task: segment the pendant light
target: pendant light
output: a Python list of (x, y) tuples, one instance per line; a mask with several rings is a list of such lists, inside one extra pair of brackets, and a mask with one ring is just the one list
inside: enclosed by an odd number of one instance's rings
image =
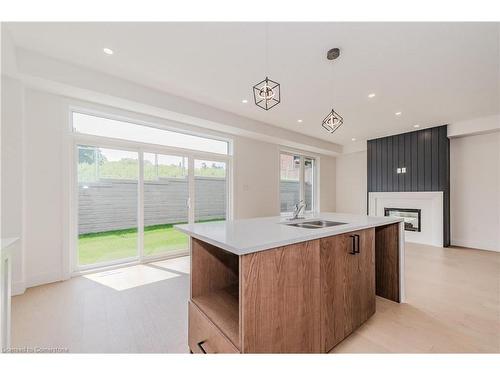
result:
[[(254, 101), (257, 106), (267, 111), (280, 103), (281, 99), (280, 94), (280, 84), (270, 79), (266, 75), (266, 78), (253, 86), (253, 91)], [(268, 70), (268, 25), (266, 22), (265, 27), (265, 67), (266, 73)]]
[[(323, 119), (322, 123), (322, 127), (330, 133), (334, 133), (343, 123), (343, 117), (335, 111), (333, 106), (331, 112)], [(340, 56), (340, 48), (334, 48), (329, 50), (327, 54), (327, 59), (332, 61), (336, 59)], [(333, 72), (332, 74), (332, 82), (333, 80)]]

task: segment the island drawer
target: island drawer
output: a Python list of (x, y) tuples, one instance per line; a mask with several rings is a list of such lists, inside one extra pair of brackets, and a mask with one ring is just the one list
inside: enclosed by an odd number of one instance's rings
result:
[(207, 354), (218, 353), (240, 353), (237, 349), (222, 333), (198, 308), (194, 303), (189, 302), (189, 333), (188, 342), (190, 349), (193, 353), (203, 353)]

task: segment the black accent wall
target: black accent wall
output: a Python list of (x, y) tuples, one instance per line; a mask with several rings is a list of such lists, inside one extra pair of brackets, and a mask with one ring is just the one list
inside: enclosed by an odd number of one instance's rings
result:
[[(369, 140), (367, 146), (367, 176), (368, 192), (399, 192), (422, 191), (443, 191), (444, 206), (443, 219), (443, 234), (444, 246), (450, 246), (450, 190), (449, 165), (450, 155), (449, 140), (447, 136), (447, 125), (376, 139)], [(397, 168), (406, 168), (406, 173), (397, 173)]]

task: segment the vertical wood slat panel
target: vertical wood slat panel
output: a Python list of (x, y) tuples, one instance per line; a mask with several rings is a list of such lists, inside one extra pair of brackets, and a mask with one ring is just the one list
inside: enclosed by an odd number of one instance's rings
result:
[(445, 207), (444, 220), (444, 227), (445, 225), (444, 232), (445, 246), (451, 246), (450, 217), (450, 204), (451, 206), (450, 199), (450, 141), (447, 137), (447, 128), (445, 128), (445, 135), (443, 138), (446, 146), (444, 154), (446, 155), (446, 166), (444, 174), (446, 176), (445, 187), (443, 188), (445, 192), (444, 203)]
[(440, 151), (439, 156), (439, 186), (440, 190), (444, 190), (447, 186), (446, 173), (446, 156), (447, 158), (446, 151), (447, 147), (446, 142), (446, 130), (440, 128), (439, 131), (440, 134), (439, 139), (439, 147)]
[(418, 154), (418, 176), (417, 191), (425, 191), (425, 141), (423, 132), (417, 132), (418, 140), (417, 138)]
[(388, 136), (387, 141), (387, 178), (388, 176), (387, 185), (387, 191), (394, 191), (394, 186), (393, 182), (394, 178), (394, 171), (393, 166), (394, 162), (393, 157), (393, 138)]
[(376, 177), (377, 169), (377, 165), (376, 167), (377, 162), (376, 153), (376, 141), (372, 141), (372, 158), (373, 156), (372, 163), (372, 191), (376, 191), (376, 181), (377, 175)]
[(371, 154), (372, 142), (373, 141), (369, 140), (367, 142), (367, 191), (371, 191), (371, 183), (372, 169), (370, 166), (371, 158)]
[(406, 167), (405, 182), (404, 191), (412, 191), (411, 183), (412, 179), (412, 165), (411, 148), (411, 144), (412, 134), (407, 132), (404, 136), (405, 146), (404, 145), (405, 155), (405, 163)]
[(381, 190), (379, 191), (387, 192), (387, 181), (388, 177), (387, 158), (387, 138), (382, 138), (381, 141), (381, 161), (380, 159), (381, 165)]
[(399, 191), (399, 175), (396, 171), (399, 166), (399, 157), (398, 146), (398, 142), (396, 137), (392, 137), (393, 141), (393, 167), (392, 171), (393, 181), (393, 191)]
[[(404, 145), (404, 134), (402, 134), (397, 137), (398, 141), (398, 146), (399, 158), (398, 156), (399, 162), (399, 167), (402, 168), (406, 166), (405, 160)], [(406, 174), (403, 173), (399, 174), (399, 191), (404, 191), (405, 181), (405, 175)]]
[(376, 154), (377, 160), (377, 180), (376, 191), (380, 192), (381, 191), (381, 187), (382, 177), (381, 179), (382, 174), (382, 170), (381, 158), (382, 150), (381, 145), (382, 147), (382, 143), (381, 139), (377, 139), (377, 150)]
[(432, 158), (431, 160), (432, 154), (432, 132), (429, 128), (429, 130), (425, 130), (424, 135), (424, 143), (425, 155), (424, 160), (425, 166), (425, 170), (424, 174), (425, 178), (424, 187), (425, 191), (432, 191)]
[(374, 140), (373, 149), (373, 153), (374, 157), (373, 164), (374, 171), (373, 176), (373, 191), (378, 191), (377, 186), (377, 180), (378, 168), (379, 160), (377, 152), (378, 152), (378, 141), (376, 140)]
[(431, 158), (432, 168), (432, 172), (431, 191), (439, 191), (439, 128), (434, 128), (430, 130), (432, 131), (431, 141), (432, 145), (431, 146), (432, 154)]
[(418, 149), (418, 136), (417, 132), (411, 134), (411, 149), (412, 157), (411, 155), (412, 163), (411, 180), (412, 184), (411, 187), (411, 191), (418, 191), (418, 156), (419, 158)]
[[(368, 167), (369, 191), (442, 191), (447, 184), (445, 177), (447, 168), (444, 157), (449, 149), (443, 141), (447, 139), (446, 126), (432, 128), (368, 141), (367, 161)], [(408, 173), (397, 175), (396, 169), (406, 167)]]
[(384, 167), (386, 171), (385, 176), (385, 187), (387, 192), (391, 191), (392, 190), (388, 187), (392, 184), (392, 180), (391, 167), (389, 163), (389, 158), (393, 159), (392, 158), (392, 151), (389, 147), (389, 140), (387, 137), (385, 144), (385, 149), (386, 157)]
[(378, 139), (380, 140), (377, 140), (377, 150), (378, 164), (377, 162), (379, 172), (377, 178), (377, 191), (382, 191), (382, 171), (384, 167), (382, 163), (382, 147), (383, 147), (382, 143), (382, 139)]
[[(446, 126), (445, 126), (377, 139), (369, 141), (368, 160), (369, 169), (368, 174), (370, 191), (442, 191), (447, 182), (443, 180), (443, 171), (446, 171), (446, 165), (443, 165), (442, 157), (443, 151), (446, 155), (447, 149), (442, 144), (442, 140), (446, 138)], [(395, 170), (403, 167), (407, 167), (407, 173), (398, 175)]]

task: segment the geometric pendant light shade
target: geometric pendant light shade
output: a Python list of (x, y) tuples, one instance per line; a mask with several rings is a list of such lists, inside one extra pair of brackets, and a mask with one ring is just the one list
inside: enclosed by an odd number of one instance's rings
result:
[(334, 132), (343, 124), (343, 120), (342, 116), (337, 113), (333, 108), (332, 110), (325, 118), (322, 123), (323, 128), (329, 132), (329, 133), (333, 133)]
[(268, 110), (279, 104), (281, 99), (280, 96), (280, 84), (267, 77), (262, 81), (253, 86), (253, 92), (255, 104), (264, 110)]

